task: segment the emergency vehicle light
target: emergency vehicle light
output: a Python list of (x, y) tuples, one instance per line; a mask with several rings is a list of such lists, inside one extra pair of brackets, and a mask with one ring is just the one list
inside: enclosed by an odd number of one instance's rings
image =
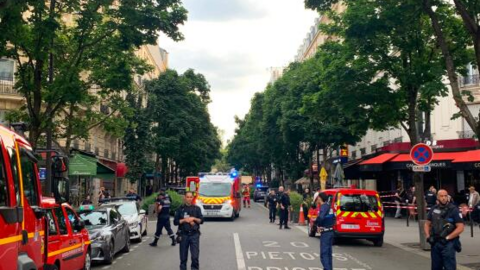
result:
[(83, 205), (79, 207), (80, 212), (81, 211), (88, 210), (94, 210), (94, 206), (92, 205)]

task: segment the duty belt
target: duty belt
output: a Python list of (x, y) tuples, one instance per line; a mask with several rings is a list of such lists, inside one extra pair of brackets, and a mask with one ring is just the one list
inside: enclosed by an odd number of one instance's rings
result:
[(320, 232), (321, 231), (322, 232), (326, 232), (333, 231), (333, 228), (321, 228)]

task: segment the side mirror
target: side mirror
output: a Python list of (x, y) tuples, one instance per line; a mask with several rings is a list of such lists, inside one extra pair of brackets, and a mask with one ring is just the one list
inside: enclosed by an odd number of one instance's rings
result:
[(45, 209), (41, 208), (38, 206), (33, 206), (31, 207), (34, 212), (36, 218), (39, 219), (43, 218), (46, 214), (46, 213)]
[(85, 227), (85, 222), (82, 220), (77, 220), (79, 219), (75, 220), (73, 226), (75, 231), (80, 231), (84, 229)]
[(238, 191), (236, 194), (236, 198), (241, 198), (241, 195)]
[(142, 209), (139, 211), (139, 213), (144, 215), (145, 213), (146, 215), (146, 211)]

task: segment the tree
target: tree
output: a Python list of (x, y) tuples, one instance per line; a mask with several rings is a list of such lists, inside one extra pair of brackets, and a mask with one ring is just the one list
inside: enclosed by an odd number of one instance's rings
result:
[(156, 167), (161, 169), (163, 184), (168, 180), (173, 181), (180, 177), (197, 174), (201, 171), (209, 171), (217, 158), (219, 158), (221, 143), (218, 137), (217, 130), (211, 123), (207, 108), (210, 87), (202, 74), (197, 74), (192, 70), (188, 70), (180, 76), (175, 70), (168, 70), (157, 79), (151, 81), (146, 84), (146, 90), (149, 96), (148, 109), (151, 113), (153, 142), (153, 150), (157, 154)]
[[(186, 11), (179, 0), (160, 1), (150, 0), (127, 1), (107, 0), (82, 1), (78, 0), (56, 1), (32, 1), (22, 0), (12, 2), (0, 11), (0, 55), (16, 60), (18, 80), (16, 86), (25, 97), (26, 105), (23, 109), (28, 113), (30, 142), (36, 147), (43, 133), (48, 129), (54, 129), (59, 138), (63, 137), (71, 141), (71, 136), (84, 137), (88, 134), (88, 129), (101, 124), (108, 124), (106, 119), (121, 112), (123, 91), (131, 92), (133, 85), (133, 74), (143, 74), (148, 67), (134, 55), (134, 51), (144, 44), (156, 44), (160, 31), (175, 40), (179, 40), (183, 38), (177, 27), (186, 20)], [(112, 112), (102, 115), (96, 113), (100, 106), (99, 102), (104, 106), (112, 108)]]
[[(472, 102), (475, 100), (469, 91), (461, 91), (457, 73), (465, 74), (465, 62), (460, 60), (465, 59), (465, 55), (468, 47), (473, 46), (475, 54), (472, 58), (477, 67), (480, 66), (480, 26), (478, 20), (478, 12), (480, 9), (480, 5), (477, 1), (463, 0), (454, 0), (452, 5), (448, 2), (433, 0), (422, 0), (423, 8), (430, 18), (437, 42), (443, 55), (448, 77), (452, 91), (454, 100), (460, 112), (459, 113), (473, 130), (477, 138), (480, 138), (480, 110), (476, 116), (469, 108), (465, 100)], [(455, 15), (458, 15), (463, 23), (463, 28), (459, 22), (458, 17)], [(468, 38), (463, 37), (466, 31)]]

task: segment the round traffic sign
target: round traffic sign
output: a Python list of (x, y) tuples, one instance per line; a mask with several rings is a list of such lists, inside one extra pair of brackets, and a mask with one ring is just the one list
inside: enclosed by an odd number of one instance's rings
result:
[(420, 143), (413, 146), (410, 152), (410, 157), (413, 163), (417, 165), (427, 165), (432, 161), (434, 153), (431, 147), (425, 144), (421, 143)]

